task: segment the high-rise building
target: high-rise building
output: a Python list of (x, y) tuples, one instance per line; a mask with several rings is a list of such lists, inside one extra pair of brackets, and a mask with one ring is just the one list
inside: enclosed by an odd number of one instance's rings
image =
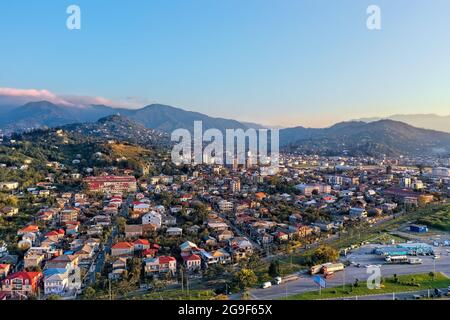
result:
[(235, 157), (233, 160), (232, 167), (233, 170), (237, 170), (238, 168), (238, 161)]
[(412, 184), (412, 182), (411, 178), (407, 177), (404, 177), (400, 179), (400, 186), (404, 188), (411, 188)]
[(231, 189), (233, 193), (237, 193), (240, 192), (241, 188), (241, 185), (240, 180), (232, 180), (230, 184)]

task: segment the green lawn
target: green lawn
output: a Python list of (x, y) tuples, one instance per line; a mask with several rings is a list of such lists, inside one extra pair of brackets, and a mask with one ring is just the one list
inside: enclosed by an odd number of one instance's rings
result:
[(417, 222), (443, 231), (450, 231), (450, 206), (447, 206), (442, 209), (425, 217), (420, 218)]
[(434, 279), (428, 274), (400, 275), (397, 282), (395, 282), (393, 277), (386, 278), (383, 283), (381, 288), (372, 290), (368, 289), (365, 282), (360, 282), (358, 287), (354, 287), (351, 285), (346, 285), (344, 289), (342, 286), (323, 289), (319, 296), (319, 290), (290, 296), (287, 297), (288, 300), (306, 300), (329, 299), (347, 297), (382, 294), (387, 294), (391, 293), (415, 291), (438, 288), (444, 288), (450, 286), (450, 279), (441, 273), (436, 274)]
[(165, 290), (160, 292), (154, 292), (136, 297), (130, 299), (137, 300), (209, 300), (215, 296), (214, 292), (211, 290), (190, 290), (189, 295), (185, 289), (184, 293), (180, 290)]

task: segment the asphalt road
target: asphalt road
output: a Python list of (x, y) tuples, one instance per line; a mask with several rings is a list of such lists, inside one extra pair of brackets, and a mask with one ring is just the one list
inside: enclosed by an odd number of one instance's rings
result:
[[(369, 276), (364, 265), (381, 265), (381, 275), (384, 277), (398, 275), (437, 272), (442, 272), (450, 277), (450, 255), (446, 250), (450, 248), (436, 248), (436, 252), (440, 255), (440, 259), (435, 260), (436, 264), (435, 267), (433, 257), (429, 256), (419, 256), (423, 260), (423, 264), (417, 265), (386, 265), (380, 256), (365, 253), (370, 252), (370, 248), (364, 248), (359, 250), (353, 254), (347, 256), (347, 259), (356, 263), (360, 263), (363, 267), (350, 266), (345, 269), (345, 271), (336, 273), (331, 279), (327, 280), (327, 287), (334, 287), (352, 283), (357, 279), (361, 282), (366, 281)], [(318, 290), (317, 286), (314, 282), (312, 277), (306, 274), (302, 274), (299, 279), (279, 285), (275, 285), (266, 289), (255, 289), (250, 291), (252, 299), (259, 300), (269, 300), (282, 298), (291, 295), (311, 291)]]
[[(114, 225), (111, 234), (108, 240), (103, 249), (99, 251), (89, 269), (85, 279), (85, 287), (95, 283), (96, 279), (96, 273), (101, 272), (103, 268), (106, 254), (109, 254), (111, 250), (111, 246), (113, 245), (113, 241), (118, 234), (118, 225)], [(124, 217), (127, 217), (128, 213), (128, 208), (134, 198), (131, 194), (122, 205), (119, 214)]]

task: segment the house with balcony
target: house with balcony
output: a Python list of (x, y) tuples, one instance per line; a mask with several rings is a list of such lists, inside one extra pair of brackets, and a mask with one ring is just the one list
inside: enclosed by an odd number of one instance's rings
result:
[(44, 271), (44, 293), (47, 295), (55, 294), (58, 295), (62, 295), (68, 290), (69, 280), (68, 270), (63, 268), (61, 269), (48, 269)]
[(42, 278), (42, 272), (26, 272), (22, 271), (11, 274), (4, 279), (1, 283), (1, 290), (7, 293), (7, 295), (14, 297), (22, 298), (37, 294), (40, 282)]
[(175, 258), (170, 256), (158, 256), (160, 257), (148, 258), (144, 259), (144, 270), (147, 275), (155, 275), (166, 274), (168, 273), (172, 275), (176, 274), (176, 268), (177, 266)]
[(199, 255), (195, 254), (190, 254), (192, 255), (184, 256), (183, 258), (186, 269), (189, 272), (193, 272), (201, 270), (201, 258)]

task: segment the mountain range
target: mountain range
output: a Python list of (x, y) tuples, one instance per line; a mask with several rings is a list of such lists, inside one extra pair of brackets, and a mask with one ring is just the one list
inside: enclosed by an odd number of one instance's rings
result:
[(328, 128), (320, 129), (298, 127), (285, 129), (280, 131), (280, 142), (292, 151), (300, 151), (304, 153), (310, 153), (332, 155), (339, 155), (343, 154), (356, 155), (369, 155), (374, 156), (385, 155), (389, 156), (410, 155), (443, 155), (450, 154), (450, 133), (418, 128), (402, 122), (390, 120), (380, 120), (368, 123), (361, 121), (342, 122)]
[(450, 133), (450, 115), (444, 116), (433, 114), (411, 114), (407, 115), (403, 114), (396, 114), (398, 115), (393, 115), (383, 118), (378, 117), (370, 118), (362, 118), (357, 120), (367, 122), (372, 122), (386, 119), (387, 120), (391, 120), (403, 122), (419, 128), (429, 129), (446, 132)]
[(193, 127), (194, 121), (203, 121), (203, 129), (216, 128), (222, 131), (228, 128), (233, 129), (247, 129), (251, 127), (257, 128), (261, 127), (260, 125), (240, 122), (234, 120), (212, 117), (196, 112), (187, 111), (182, 109), (160, 104), (154, 104), (138, 109), (126, 109), (114, 108), (103, 105), (95, 105), (84, 107), (73, 107), (56, 105), (47, 101), (41, 101), (39, 102), (31, 102), (19, 107), (12, 108), (8, 108), (0, 114), (0, 129), (7, 133), (16, 131), (20, 131), (46, 127), (52, 127), (74, 123), (93, 122), (101, 118), (111, 115), (122, 115), (146, 127), (170, 133), (176, 129), (181, 128), (185, 128), (192, 131)]
[[(49, 127), (60, 127), (68, 131), (89, 136), (128, 141), (132, 143), (145, 145), (164, 144), (168, 143), (172, 131), (179, 128), (184, 128), (192, 131), (194, 121), (202, 121), (204, 130), (211, 128), (216, 128), (222, 131), (226, 129), (238, 129), (261, 128), (261, 125), (220, 118), (214, 118), (201, 113), (193, 112), (165, 105), (155, 104), (138, 109), (119, 109), (101, 105), (96, 105), (85, 107), (72, 107), (56, 105), (46, 101), (28, 103), (20, 107), (2, 109), (0, 120), (0, 127), (5, 133)], [(354, 155), (386, 155), (390, 156), (409, 155), (450, 154), (450, 137), (449, 133), (415, 127), (403, 122), (386, 119), (369, 121), (356, 121), (342, 122), (327, 128), (310, 128), (300, 127), (280, 129), (280, 145), (291, 151), (331, 155), (345, 154)]]

